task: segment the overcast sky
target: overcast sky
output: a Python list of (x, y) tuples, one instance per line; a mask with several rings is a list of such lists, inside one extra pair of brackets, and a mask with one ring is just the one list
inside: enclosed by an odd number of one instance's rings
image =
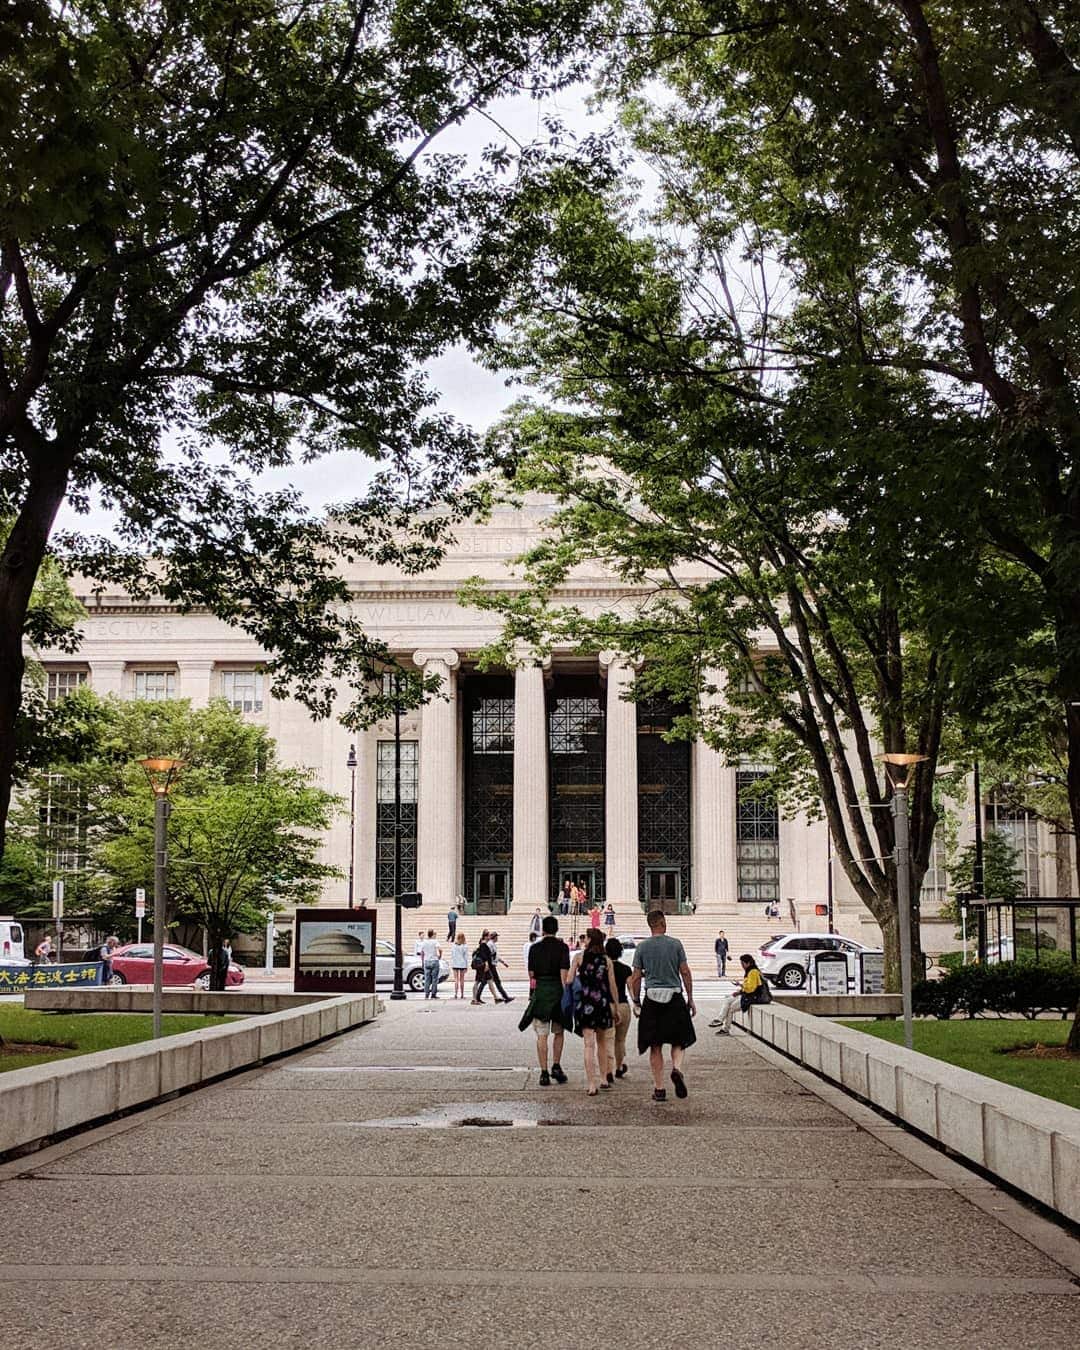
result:
[[(591, 113), (586, 107), (586, 89), (578, 86), (538, 103), (526, 97), (505, 98), (489, 105), (487, 117), (475, 114), (465, 123), (444, 133), (432, 148), (441, 153), (463, 153), (472, 158), (493, 142), (509, 144), (506, 133), (526, 144), (544, 135), (543, 119), (550, 114), (558, 118), (578, 135), (610, 124), (610, 113)], [(480, 368), (465, 349), (455, 347), (427, 367), (433, 387), (439, 394), (439, 407), (477, 430), (487, 428), (516, 395), (507, 385), (505, 377)], [(317, 513), (330, 503), (355, 496), (375, 466), (358, 454), (327, 455), (312, 463), (261, 474), (257, 482), (268, 489), (292, 485), (300, 489), (308, 507)], [(80, 517), (65, 503), (58, 518), (58, 528), (82, 533), (109, 532), (112, 517), (102, 508)]]

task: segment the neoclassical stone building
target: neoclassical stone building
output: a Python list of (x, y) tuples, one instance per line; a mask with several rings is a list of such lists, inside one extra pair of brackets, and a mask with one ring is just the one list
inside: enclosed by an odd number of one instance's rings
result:
[[(404, 660), (440, 677), (447, 695), (402, 718), (403, 888), (423, 891), (426, 901), (444, 905), (461, 895), (482, 914), (542, 904), (569, 878), (582, 882), (592, 897), (619, 907), (658, 903), (672, 911), (693, 901), (700, 913), (761, 912), (767, 901), (794, 902), (807, 927), (832, 890), (838, 925), (857, 933), (868, 920), (830, 856), (826, 827), (797, 816), (786, 820), (750, 789), (755, 767), (730, 765), (704, 744), (668, 744), (661, 735), (677, 710), (660, 704), (630, 704), (620, 696), (634, 675), (624, 662), (605, 653), (586, 659), (568, 653), (500, 675), (480, 673), (475, 654), (497, 634), (497, 618), (458, 603), (460, 582), (478, 574), (496, 585), (513, 585), (512, 561), (535, 540), (552, 508), (540, 502), (497, 512), (486, 524), (463, 527), (439, 570), (416, 578), (379, 567), (349, 577), (357, 618)], [(82, 646), (77, 657), (46, 661), (55, 696), (85, 680), (100, 693), (143, 698), (183, 697), (197, 704), (220, 696), (270, 729), (284, 761), (312, 768), (322, 785), (348, 800), (355, 773), (355, 820), (343, 813), (325, 843), (328, 858), (346, 870), (354, 862), (356, 898), (385, 899), (393, 895), (394, 736), (387, 722), (355, 737), (332, 719), (316, 723), (298, 702), (272, 699), (258, 664), (266, 656), (249, 638), (210, 616), (132, 601), (122, 593), (95, 595), (86, 587)], [(566, 601), (601, 610), (634, 603), (634, 593), (597, 567), (580, 569), (565, 590)], [(1052, 864), (1046, 861), (1033, 822), (1011, 824), (1035, 893), (1052, 894)], [(946, 883), (940, 867), (928, 875), (924, 911), (931, 915)], [(326, 902), (344, 899), (344, 882), (327, 887)]]

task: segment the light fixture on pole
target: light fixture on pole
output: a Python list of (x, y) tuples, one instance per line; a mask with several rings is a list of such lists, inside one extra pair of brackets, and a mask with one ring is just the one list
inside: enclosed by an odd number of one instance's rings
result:
[(348, 890), (347, 897), (349, 910), (354, 907), (355, 849), (356, 827), (356, 771), (358, 764), (355, 744), (350, 744), (346, 765), (350, 772), (350, 830), (348, 880)]
[(154, 945), (153, 1014), (153, 1037), (159, 1039), (162, 1033), (162, 996), (163, 950), (166, 904), (167, 822), (171, 809), (169, 794), (184, 761), (167, 757), (152, 757), (138, 761), (145, 772), (154, 795), (155, 806), (154, 879)]
[(910, 849), (909, 835), (908, 787), (911, 774), (916, 766), (929, 758), (923, 754), (889, 753), (882, 756), (893, 793), (891, 807), (894, 823), (895, 858), (901, 974), (901, 985), (905, 1048), (913, 1049), (912, 1012)]

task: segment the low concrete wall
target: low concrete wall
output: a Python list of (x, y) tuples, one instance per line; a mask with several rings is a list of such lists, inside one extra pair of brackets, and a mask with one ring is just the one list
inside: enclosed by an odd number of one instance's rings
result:
[(868, 1017), (879, 1018), (898, 1017), (902, 1015), (902, 997), (898, 994), (855, 994), (841, 995), (790, 993), (782, 991), (773, 991), (773, 1002), (798, 1011), (822, 1017)]
[[(251, 1015), (268, 1014), (308, 1005), (334, 997), (333, 995), (260, 992), (246, 992), (242, 989), (208, 992), (186, 988), (163, 990), (163, 1008), (166, 1013)], [(114, 1013), (121, 1012), (151, 1013), (153, 993), (150, 986), (122, 986), (28, 990), (24, 996), (24, 1007), (38, 1011)]]
[(760, 1039), (1051, 1208), (1080, 1224), (1080, 1111), (1070, 1107), (849, 1028), (838, 1026), (774, 1002), (734, 1016), (737, 1023)]
[(0, 1157), (13, 1150), (29, 1149), (60, 1134), (205, 1083), (372, 1020), (382, 1008), (376, 995), (345, 995), (316, 1001), (301, 996), (302, 1005), (250, 1019), (16, 1070), (0, 1075)]

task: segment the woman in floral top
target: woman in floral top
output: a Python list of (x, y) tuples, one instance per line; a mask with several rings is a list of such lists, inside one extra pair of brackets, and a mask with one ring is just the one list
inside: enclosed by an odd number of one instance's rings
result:
[(614, 1022), (614, 1006), (619, 1002), (613, 964), (604, 951), (604, 937), (601, 929), (593, 928), (588, 931), (585, 949), (574, 956), (570, 974), (571, 983), (576, 976), (580, 984), (580, 997), (575, 1000), (574, 1031), (584, 1040), (584, 1063), (588, 1095), (595, 1096), (600, 1088), (610, 1088), (605, 1078), (608, 1038), (613, 1036)]

